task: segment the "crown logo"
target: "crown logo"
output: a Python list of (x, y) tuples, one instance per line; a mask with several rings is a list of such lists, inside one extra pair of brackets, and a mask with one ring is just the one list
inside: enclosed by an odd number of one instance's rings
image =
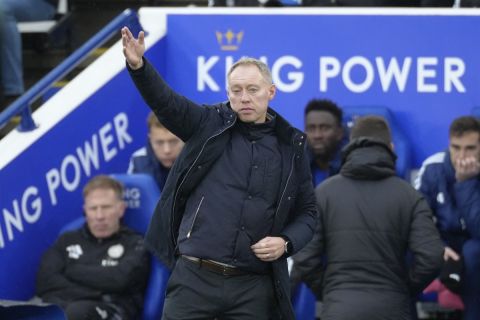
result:
[(238, 32), (236, 33), (234, 32), (230, 29), (228, 29), (227, 32), (223, 33), (218, 31), (216, 31), (216, 35), (217, 41), (220, 46), (221, 50), (226, 51), (234, 51), (238, 50), (241, 43), (243, 39), (244, 33), (243, 31)]

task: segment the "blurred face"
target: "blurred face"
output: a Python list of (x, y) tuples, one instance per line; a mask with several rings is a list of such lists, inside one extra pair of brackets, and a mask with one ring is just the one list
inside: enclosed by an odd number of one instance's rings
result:
[(182, 149), (184, 144), (182, 140), (165, 128), (151, 127), (149, 134), (149, 140), (155, 155), (159, 162), (166, 168), (171, 168), (174, 162)]
[(95, 237), (100, 239), (109, 237), (118, 231), (120, 227), (120, 220), (123, 216), (126, 208), (125, 202), (118, 197), (114, 190), (110, 189), (94, 189), (86, 195), (84, 202), (84, 210), (88, 226), (90, 231)]
[(264, 79), (259, 69), (254, 65), (239, 65), (230, 75), (228, 81), (228, 87), (227, 94), (232, 108), (237, 114), (241, 121), (249, 123), (262, 123), (266, 121), (266, 115), (269, 101), (272, 100), (275, 94), (275, 86)]
[(307, 136), (307, 141), (315, 156), (316, 157), (324, 159), (328, 159), (333, 156), (334, 153), (343, 136), (343, 130), (341, 126), (338, 126), (335, 117), (330, 112), (322, 111), (311, 111), (306, 115), (305, 122), (305, 128)]
[(460, 136), (450, 136), (449, 149), (452, 162), (455, 169), (458, 170), (457, 167), (459, 160), (464, 160), (468, 158), (473, 158), (480, 162), (480, 136), (478, 132), (467, 132)]

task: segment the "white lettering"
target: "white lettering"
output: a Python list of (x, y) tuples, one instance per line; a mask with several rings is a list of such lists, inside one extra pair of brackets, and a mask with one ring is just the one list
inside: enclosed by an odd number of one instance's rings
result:
[[(466, 64), (460, 57), (414, 57), (408, 56), (401, 59), (397, 57), (376, 57), (372, 59), (362, 56), (347, 57), (344, 63), (334, 56), (320, 56), (319, 61), (319, 92), (327, 92), (333, 82), (337, 87), (342, 86), (352, 92), (362, 93), (372, 89), (381, 89), (383, 93), (398, 89), (402, 93), (411, 88), (419, 93), (432, 92), (438, 92), (440, 87), (440, 81), (443, 81), (443, 92), (448, 93), (455, 91), (463, 93), (467, 91), (462, 79), (466, 72)], [(291, 93), (301, 89), (306, 79), (306, 73), (300, 70), (306, 68), (303, 61), (299, 58), (291, 55), (284, 55), (272, 61), (271, 67), (273, 81), (279, 91)], [(199, 56), (197, 60), (197, 90), (202, 91), (211, 90), (217, 92), (222, 81), (228, 88), (228, 72), (234, 63), (234, 57), (230, 56), (223, 57), (225, 79), (217, 79), (212, 74), (214, 69), (220, 61), (220, 56), (209, 57)], [(269, 65), (267, 56), (261, 56), (259, 60)], [(437, 75), (444, 73), (443, 80)], [(413, 86), (408, 87), (408, 81), (412, 82)], [(416, 69), (411, 66), (416, 62)]]
[(384, 60), (380, 57), (376, 57), (376, 62), (378, 70), (380, 81), (382, 88), (383, 92), (388, 92), (393, 78), (395, 78), (395, 81), (400, 92), (404, 92), (406, 84), (412, 61), (412, 58), (410, 57), (405, 58), (402, 66), (401, 71), (398, 63), (397, 58), (391, 58), (387, 68), (385, 66)]
[[(77, 159), (72, 155), (67, 155), (62, 162), (61, 167), (60, 174), (61, 172), (61, 178), (62, 186), (68, 191), (74, 191), (78, 186), (79, 185), (81, 176), (80, 165)], [(73, 178), (72, 182), (68, 181), (67, 171), (69, 163), (72, 166), (73, 170)]]
[(55, 191), (60, 185), (60, 175), (58, 170), (54, 168), (48, 171), (46, 175), (47, 184), (49, 192), (50, 200), (51, 203), (54, 207), (57, 203), (57, 199)]
[(14, 216), (12, 213), (5, 209), (3, 209), (3, 214), (6, 227), (7, 231), (7, 236), (8, 240), (12, 241), (14, 237), (12, 228), (12, 224), (18, 231), (23, 232), (23, 226), (21, 218), (18, 200), (14, 199), (13, 204)]
[(419, 57), (417, 61), (417, 92), (429, 92), (434, 93), (438, 91), (438, 86), (435, 84), (427, 84), (426, 81), (427, 78), (436, 78), (436, 70), (427, 68), (430, 66), (436, 66), (438, 63), (438, 58), (434, 57)]
[(96, 133), (92, 137), (91, 143), (87, 140), (84, 144), (84, 150), (80, 147), (76, 147), (77, 154), (83, 169), (85, 173), (88, 178), (91, 174), (91, 163), (95, 169), (99, 168), (98, 145), (98, 139)]
[[(92, 175), (94, 169), (99, 170), (101, 165), (99, 145), (99, 141), (105, 162), (112, 160), (118, 153), (118, 149), (125, 149), (127, 144), (131, 143), (133, 140), (132, 136), (128, 133), (128, 118), (126, 113), (119, 113), (113, 119), (113, 127), (111, 122), (108, 122), (100, 128), (98, 134), (93, 134), (90, 140), (86, 140), (83, 145), (75, 148), (76, 154), (67, 154), (62, 161), (59, 169), (55, 168), (50, 169), (46, 175), (46, 179), (51, 203), (55, 206), (58, 201), (56, 193), (60, 185), (67, 191), (72, 192), (78, 188), (83, 174), (88, 177)], [(115, 133), (111, 132), (114, 127)], [(117, 141), (118, 147), (114, 146)]]
[[(22, 197), (22, 211), (23, 217), (25, 221), (31, 224), (35, 223), (39, 218), (41, 214), (42, 206), (42, 202), (40, 197), (38, 197), (38, 189), (33, 186), (29, 186), (25, 191)], [(31, 196), (37, 196), (34, 200), (30, 202), (32, 210), (34, 209), (33, 213), (30, 213), (27, 205)]]
[(334, 57), (327, 56), (325, 57), (321, 57), (320, 60), (320, 71), (319, 69), (320, 75), (319, 73), (320, 79), (320, 91), (322, 92), (326, 92), (328, 88), (328, 79), (338, 76), (340, 72), (340, 63), (338, 59)]
[(464, 74), (466, 69), (465, 64), (463, 60), (457, 57), (446, 57), (444, 63), (444, 88), (445, 92), (452, 92), (452, 85), (455, 86), (456, 90), (459, 92), (465, 93), (466, 91), (465, 87), (460, 79)]
[(114, 125), (118, 143), (120, 150), (124, 149), (126, 144), (130, 143), (133, 141), (132, 137), (128, 134), (127, 130), (128, 126), (128, 118), (126, 114), (122, 112), (118, 114), (118, 115), (114, 117)]
[[(355, 56), (347, 60), (344, 66), (342, 73), (342, 78), (347, 88), (353, 92), (358, 93), (364, 92), (368, 90), (372, 84), (374, 79), (374, 72), (372, 64), (364, 57), (359, 56)], [(365, 70), (366, 75), (364, 81), (358, 84), (354, 83), (351, 77), (351, 70), (357, 65), (363, 67)]]
[(209, 70), (219, 61), (219, 56), (214, 56), (205, 61), (205, 57), (199, 56), (197, 59), (197, 91), (205, 91), (207, 85), (210, 90), (216, 92), (220, 91), (220, 87), (218, 85), (209, 74)]
[(113, 147), (109, 150), (109, 145), (114, 141), (113, 137), (110, 131), (111, 131), (112, 127), (111, 123), (107, 123), (99, 130), (100, 142), (101, 146), (105, 161), (105, 162), (109, 162), (117, 153), (117, 148)]
[(231, 56), (227, 56), (225, 59), (225, 80), (226, 78), (225, 84), (225, 88), (228, 89), (228, 73), (230, 69), (234, 63), (233, 57)]
[(277, 60), (276, 60), (272, 67), (272, 73), (273, 81), (276, 85), (278, 89), (284, 92), (295, 92), (302, 86), (304, 77), (302, 72), (288, 72), (287, 77), (292, 83), (284, 83), (280, 77), (280, 72), (282, 68), (286, 65), (291, 65), (298, 70), (302, 67), (302, 62), (298, 58), (291, 56), (284, 56)]

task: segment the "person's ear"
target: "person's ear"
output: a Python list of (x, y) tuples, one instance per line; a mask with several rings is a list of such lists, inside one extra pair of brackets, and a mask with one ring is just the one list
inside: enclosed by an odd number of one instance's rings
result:
[(390, 142), (390, 149), (393, 151), (395, 151), (395, 147), (393, 142)]
[(118, 205), (122, 208), (119, 209), (120, 212), (119, 219), (123, 217), (127, 208), (127, 203), (124, 201), (122, 199)]
[(274, 97), (276, 93), (276, 88), (274, 84), (271, 84), (271, 85), (268, 90), (269, 90), (269, 100), (272, 100)]

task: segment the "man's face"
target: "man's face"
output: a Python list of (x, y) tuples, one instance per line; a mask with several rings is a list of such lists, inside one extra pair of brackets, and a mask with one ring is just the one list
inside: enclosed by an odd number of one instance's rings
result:
[(152, 127), (151, 126), (149, 134), (149, 140), (155, 155), (159, 162), (166, 168), (171, 168), (171, 167), (178, 156), (184, 145), (183, 141), (172, 133), (166, 128)]
[(307, 141), (316, 158), (326, 159), (330, 159), (337, 148), (343, 136), (343, 130), (341, 126), (338, 126), (335, 117), (330, 112), (324, 111), (311, 111), (306, 115), (305, 122), (305, 128), (307, 136)]
[(88, 227), (90, 231), (96, 238), (100, 239), (109, 237), (118, 231), (120, 227), (120, 220), (123, 216), (126, 208), (125, 202), (118, 197), (114, 190), (110, 189), (98, 188), (100, 189), (94, 189), (87, 194), (84, 200), (84, 210)]
[(467, 132), (460, 136), (450, 136), (449, 149), (452, 162), (453, 166), (457, 170), (458, 163), (460, 160), (464, 160), (468, 158), (473, 158), (480, 162), (480, 136), (478, 132), (472, 132)]
[(269, 101), (272, 100), (275, 94), (275, 86), (267, 82), (263, 77), (258, 68), (254, 65), (240, 65), (230, 75), (228, 81), (228, 87), (227, 94), (232, 108), (237, 114), (241, 121), (249, 123), (262, 123), (266, 121), (266, 115)]

